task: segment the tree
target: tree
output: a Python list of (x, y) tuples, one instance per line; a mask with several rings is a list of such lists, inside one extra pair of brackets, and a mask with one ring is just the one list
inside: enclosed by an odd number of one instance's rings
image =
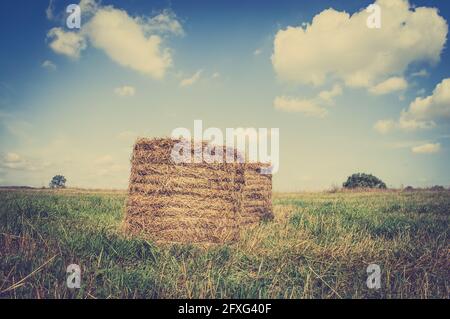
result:
[(49, 187), (52, 188), (65, 188), (66, 179), (64, 176), (60, 175), (55, 175), (52, 179), (50, 183), (49, 182)]
[(433, 191), (445, 191), (445, 187), (440, 185), (435, 185), (431, 187), (430, 190)]
[(343, 183), (343, 187), (346, 188), (371, 188), (386, 189), (386, 184), (378, 178), (377, 177), (370, 174), (361, 173), (357, 173), (348, 177), (347, 182)]

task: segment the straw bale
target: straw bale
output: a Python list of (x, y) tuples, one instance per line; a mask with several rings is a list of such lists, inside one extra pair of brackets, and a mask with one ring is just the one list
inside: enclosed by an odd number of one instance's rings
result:
[(241, 219), (243, 224), (249, 224), (257, 222), (261, 220), (268, 220), (273, 219), (272, 204), (271, 196), (272, 192), (272, 174), (261, 174), (261, 168), (267, 168), (268, 164), (254, 163), (247, 163), (245, 169), (244, 178), (245, 182), (242, 191), (242, 204)]
[[(132, 167), (130, 177), (129, 192), (124, 223), (127, 234), (142, 236), (158, 242), (199, 243), (220, 243), (238, 240), (241, 226), (257, 223), (271, 215), (271, 176), (259, 174), (261, 164), (237, 163), (208, 163), (204, 160), (199, 163), (174, 163), (171, 156), (172, 148), (181, 140), (165, 139), (138, 139), (135, 144), (131, 160)], [(222, 147), (224, 156), (227, 151), (237, 159), (241, 156), (238, 151)], [(205, 147), (206, 143), (193, 143), (191, 155), (195, 157), (195, 147)]]

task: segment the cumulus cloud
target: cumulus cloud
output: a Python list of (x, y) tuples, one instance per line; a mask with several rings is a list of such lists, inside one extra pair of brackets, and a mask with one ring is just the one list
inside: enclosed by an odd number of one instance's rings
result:
[(374, 86), (369, 89), (369, 92), (375, 95), (381, 95), (388, 94), (392, 92), (404, 90), (407, 88), (408, 84), (406, 80), (402, 77), (392, 77)]
[(140, 17), (136, 18), (137, 22), (142, 25), (145, 32), (152, 34), (154, 33), (165, 34), (172, 34), (178, 36), (182, 36), (185, 34), (182, 26), (174, 12), (170, 10), (164, 10), (163, 12), (151, 18), (147, 17)]
[(313, 100), (301, 99), (290, 97), (284, 96), (280, 96), (275, 98), (274, 103), (274, 107), (279, 110), (289, 112), (299, 112), (305, 114), (306, 116), (322, 118), (328, 114), (328, 111), (324, 108), (315, 103)]
[(126, 11), (115, 9), (111, 7), (106, 7), (97, 11), (85, 27), (89, 39), (93, 46), (103, 50), (112, 60), (123, 66), (153, 77), (159, 79), (163, 77), (166, 71), (172, 64), (172, 58), (169, 50), (161, 47), (162, 38), (157, 35), (146, 36), (144, 26), (137, 20), (129, 16)]
[(114, 91), (115, 94), (121, 97), (134, 96), (136, 92), (136, 90), (135, 88), (131, 86), (126, 85), (124, 86), (115, 88)]
[(100, 7), (100, 1), (92, 0), (81, 0), (79, 3), (80, 8), (82, 15), (90, 15), (95, 13)]
[(318, 94), (318, 98), (322, 101), (330, 105), (334, 105), (334, 98), (342, 94), (343, 91), (341, 86), (339, 84), (335, 84), (332, 88), (332, 89), (327, 91), (327, 90), (322, 91)]
[(279, 110), (289, 112), (297, 112), (305, 114), (307, 116), (322, 118), (324, 118), (328, 113), (326, 106), (333, 106), (335, 103), (334, 98), (340, 95), (342, 95), (343, 91), (341, 85), (336, 84), (329, 90), (324, 90), (318, 93), (317, 97), (308, 99), (283, 96), (276, 97), (274, 101), (274, 107)]
[(194, 84), (199, 80), (201, 76), (202, 70), (198, 70), (197, 72), (192, 75), (192, 76), (181, 80), (180, 82), (180, 86), (182, 87), (186, 87), (190, 86)]
[(446, 21), (440, 16), (436, 8), (422, 7), (412, 8), (407, 0), (379, 0), (375, 2), (381, 7), (383, 25), (380, 29), (369, 29), (366, 25), (366, 20), (369, 14), (364, 9), (351, 15), (347, 13), (330, 9), (325, 10), (315, 16), (310, 24), (303, 26), (290, 26), (277, 32), (274, 41), (274, 51), (272, 57), (272, 63), (277, 76), (282, 80), (302, 84), (322, 85), (328, 80), (342, 80), (349, 87), (365, 87), (369, 88), (394, 76), (402, 76), (412, 62), (423, 61), (434, 63), (438, 62), (445, 43), (448, 29)]
[(86, 41), (82, 33), (69, 31), (66, 31), (59, 27), (53, 28), (47, 33), (47, 38), (51, 41), (49, 45), (51, 49), (55, 52), (59, 54), (65, 55), (71, 58), (76, 59), (80, 58), (80, 52), (86, 48)]
[(403, 116), (403, 112), (396, 126), (402, 130), (411, 131), (419, 129), (430, 129), (435, 127), (436, 123), (433, 121), (421, 121), (414, 119), (408, 119), (407, 117)]
[(446, 122), (450, 121), (450, 77), (442, 80), (439, 84), (437, 84), (432, 94), (426, 97), (417, 97), (409, 106), (407, 110), (402, 111), (400, 118), (400, 124), (403, 124), (404, 128), (426, 128), (435, 126), (436, 122), (442, 121)]
[(427, 143), (427, 144), (420, 145), (418, 146), (412, 147), (411, 151), (414, 153), (420, 154), (433, 153), (437, 153), (440, 151), (441, 147), (439, 143), (434, 143), (436, 144), (431, 143)]
[(157, 79), (163, 78), (168, 68), (172, 67), (172, 53), (170, 49), (164, 46), (161, 34), (169, 34), (180, 35), (184, 34), (183, 28), (173, 12), (167, 10), (153, 17), (142, 16), (138, 17), (132, 17), (125, 10), (117, 9), (112, 6), (102, 6), (95, 0), (81, 0), (80, 5), (83, 16), (86, 21), (79, 32), (66, 31), (61, 28), (52, 28), (47, 35), (50, 40), (49, 44), (53, 51), (76, 59), (80, 57), (80, 52), (86, 48), (88, 42), (94, 47), (104, 51), (109, 58), (120, 65)]
[(429, 129), (437, 126), (438, 123), (446, 123), (450, 122), (450, 78), (445, 78), (438, 84), (437, 84), (431, 95), (424, 97), (418, 97), (411, 103), (407, 109), (402, 110), (398, 122), (391, 119), (381, 120), (376, 123), (375, 124), (374, 128), (381, 133), (386, 133), (395, 128), (406, 130)]

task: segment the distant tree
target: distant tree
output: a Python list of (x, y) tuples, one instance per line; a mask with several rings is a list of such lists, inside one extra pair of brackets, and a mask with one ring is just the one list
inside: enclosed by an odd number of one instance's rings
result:
[(432, 186), (431, 188), (428, 188), (432, 191), (444, 191), (445, 189), (445, 187), (440, 185), (436, 185)]
[(52, 188), (65, 188), (66, 179), (64, 176), (60, 175), (55, 175), (52, 179), (50, 183), (49, 182), (49, 187)]
[(414, 187), (410, 186), (406, 186), (403, 190), (404, 191), (408, 191), (406, 192), (410, 191), (414, 191)]
[(371, 174), (360, 173), (356, 173), (348, 177), (347, 181), (343, 183), (343, 187), (346, 188), (371, 188), (386, 189), (386, 184), (378, 178), (374, 176)]

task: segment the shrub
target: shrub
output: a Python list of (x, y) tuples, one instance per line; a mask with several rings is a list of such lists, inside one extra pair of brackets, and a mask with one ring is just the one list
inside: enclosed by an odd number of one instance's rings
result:
[(57, 176), (54, 176), (49, 184), (49, 187), (52, 188), (65, 188), (66, 179), (64, 176), (60, 175), (55, 175)]
[(371, 188), (386, 189), (386, 184), (378, 178), (377, 177), (370, 174), (361, 173), (357, 173), (348, 177), (347, 181), (343, 183), (343, 187), (346, 188)]

